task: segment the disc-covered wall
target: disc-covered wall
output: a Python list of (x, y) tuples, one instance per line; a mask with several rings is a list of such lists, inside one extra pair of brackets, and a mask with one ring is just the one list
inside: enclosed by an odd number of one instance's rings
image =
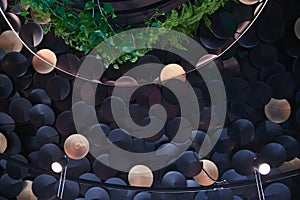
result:
[[(117, 70), (110, 66), (100, 78), (91, 72), (96, 62), (100, 69), (104, 65), (95, 57), (76, 51), (55, 35), (53, 29), (44, 35), (42, 25), (49, 23), (51, 19), (39, 19), (37, 13), (24, 5), (21, 10), (13, 1), (1, 0), (0, 6), (4, 13), (0, 18), (0, 188), (0, 199), (55, 199), (154, 200), (165, 199), (253, 200), (259, 198), (258, 188), (261, 181), (265, 199), (295, 200), (300, 198), (298, 189), (300, 162), (299, 134), (300, 122), (299, 108), (300, 104), (299, 80), (300, 70), (300, 21), (299, 2), (295, 0), (286, 1), (278, 0), (263, 2), (252, 0), (229, 1), (224, 7), (212, 15), (210, 29), (202, 21), (194, 38), (209, 52), (197, 64), (210, 60), (216, 66), (222, 77), (222, 81), (213, 81), (216, 95), (221, 95), (220, 85), (224, 83), (226, 94), (226, 117), (224, 125), (210, 128), (210, 123), (218, 118), (208, 85), (194, 67), (184, 59), (172, 53), (154, 49), (134, 63), (125, 63)], [(118, 17), (111, 23), (128, 23), (139, 26), (158, 9), (165, 12), (178, 7), (185, 2), (172, 0), (162, 1), (129, 0), (125, 1), (100, 1), (112, 4)], [(145, 164), (148, 157), (137, 161), (137, 157), (113, 156), (112, 147), (118, 147), (122, 151), (140, 154), (152, 153), (155, 158), (149, 161), (161, 168), (154, 170)], [(186, 83), (190, 86), (199, 110), (183, 110), (176, 95), (192, 99)], [(152, 74), (142, 74), (139, 79), (125, 72), (141, 65), (146, 68), (157, 66)], [(71, 1), (75, 11), (79, 13), (85, 1)], [(32, 16), (32, 21), (27, 22), (20, 12), (27, 9)], [(86, 62), (89, 70), (79, 73), (80, 66)], [(202, 70), (211, 71), (210, 65), (204, 65)], [(117, 110), (119, 114), (117, 123), (114, 114)], [(176, 94), (169, 88), (176, 85)], [(262, 8), (261, 15), (251, 24)], [(136, 88), (131, 97), (126, 95)], [(74, 84), (80, 76), (80, 84)], [(120, 90), (118, 94), (113, 93), (115, 89)], [(111, 167), (117, 163), (118, 169)], [(262, 180), (257, 180), (257, 172)], [(142, 134), (148, 137), (137, 137)], [(5, 21), (10, 21), (11, 27)], [(175, 136), (180, 131), (180, 137)]]

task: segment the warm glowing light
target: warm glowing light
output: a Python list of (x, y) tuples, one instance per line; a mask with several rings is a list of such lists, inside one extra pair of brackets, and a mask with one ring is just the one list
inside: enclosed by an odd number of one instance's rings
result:
[(263, 175), (265, 175), (269, 174), (269, 173), (271, 169), (270, 165), (266, 163), (262, 163), (264, 164), (260, 164), (258, 168), (259, 173)]
[(276, 99), (272, 98), (269, 103), (265, 106), (264, 110), (266, 115), (269, 120), (275, 123), (281, 123), (286, 121), (290, 116), (291, 112), (291, 108), (289, 102), (285, 99)]
[(144, 187), (151, 187), (151, 186), (153, 182), (153, 176), (152, 172), (147, 166), (141, 165), (136, 165), (130, 170), (128, 176), (128, 180), (131, 186)]
[(162, 70), (160, 74), (160, 79), (161, 81), (165, 81), (174, 78), (183, 81), (187, 80), (186, 79), (186, 74), (184, 70), (180, 65), (176, 64), (168, 64), (170, 65), (166, 65)]
[(58, 162), (53, 162), (55, 163), (52, 163), (51, 167), (52, 171), (56, 173), (60, 173), (63, 169), (62, 165)]
[(43, 49), (37, 52), (38, 57), (39, 56), (50, 63), (51, 65), (48, 64), (40, 59), (36, 56), (33, 57), (32, 63), (35, 70), (39, 73), (43, 74), (47, 74), (54, 70), (54, 66), (56, 65), (57, 59), (56, 55), (51, 50), (47, 49)]

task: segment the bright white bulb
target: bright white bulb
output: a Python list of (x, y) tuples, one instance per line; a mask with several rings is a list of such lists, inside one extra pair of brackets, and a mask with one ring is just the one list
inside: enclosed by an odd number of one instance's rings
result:
[(53, 171), (53, 172), (58, 173), (60, 173), (62, 170), (62, 165), (60, 163), (56, 162), (55, 162), (53, 163), (52, 163), (51, 167)]
[(266, 163), (262, 163), (264, 164), (260, 164), (258, 170), (260, 174), (265, 175), (269, 174), (269, 173), (271, 169), (270, 165)]

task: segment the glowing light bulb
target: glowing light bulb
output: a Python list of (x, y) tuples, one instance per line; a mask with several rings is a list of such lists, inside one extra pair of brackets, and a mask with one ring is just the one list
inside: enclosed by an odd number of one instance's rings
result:
[(61, 164), (58, 162), (54, 162), (53, 164), (52, 162), (51, 169), (54, 171), (52, 172), (59, 173), (61, 172), (63, 168)]
[(271, 169), (270, 165), (266, 163), (262, 163), (264, 164), (260, 164), (258, 168), (259, 173), (263, 175), (265, 175), (269, 174), (269, 173)]

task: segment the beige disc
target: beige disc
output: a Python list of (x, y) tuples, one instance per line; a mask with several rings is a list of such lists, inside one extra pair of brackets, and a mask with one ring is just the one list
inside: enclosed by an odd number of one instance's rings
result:
[(219, 175), (217, 166), (212, 161), (208, 160), (201, 160), (203, 163), (203, 168), (201, 172), (197, 175), (193, 177), (195, 181), (199, 184), (203, 186), (209, 186), (215, 183), (215, 182), (218, 178)]
[(38, 24), (46, 24), (50, 22), (52, 20), (48, 17), (43, 16), (43, 14), (33, 9), (31, 9), (30, 14), (33, 21)]
[(257, 3), (261, 0), (238, 0), (243, 4), (248, 5), (252, 5)]
[(0, 48), (4, 50), (6, 52), (20, 52), (22, 49), (23, 45), (21, 41), (19, 39), (14, 33), (13, 31), (9, 30), (4, 32), (0, 35)]
[(294, 25), (294, 29), (296, 37), (300, 40), (300, 16), (296, 21)]
[(115, 85), (118, 86), (134, 86), (138, 85), (138, 82), (133, 78), (129, 76), (123, 76), (119, 78), (115, 81)]
[(147, 167), (143, 165), (137, 165), (130, 169), (128, 176), (128, 180), (131, 186), (144, 187), (151, 187), (151, 186), (153, 182), (153, 175), (151, 170)]
[(170, 65), (166, 65), (161, 71), (160, 75), (160, 79), (161, 81), (165, 81), (170, 79), (175, 78), (184, 82), (186, 79), (186, 74), (184, 70), (180, 65), (176, 64), (168, 64)]
[(33, 194), (32, 187), (32, 181), (26, 180), (23, 183), (23, 189), (20, 194), (15, 198), (18, 200), (37, 200), (38, 198)]
[(79, 134), (74, 134), (72, 135), (71, 135), (65, 140), (64, 145), (64, 150), (67, 156), (73, 159), (78, 160), (83, 158), (88, 154), (89, 150), (89, 143), (88, 141), (83, 135)]
[(4, 153), (5, 149), (6, 151), (7, 145), (7, 140), (5, 136), (0, 132), (0, 153)]
[(291, 112), (291, 108), (289, 102), (285, 99), (276, 99), (272, 98), (268, 104), (264, 107), (265, 114), (269, 120), (275, 123), (281, 123), (286, 121), (290, 116)]
[(280, 171), (284, 173), (289, 172), (300, 169), (300, 159), (298, 158), (296, 158), (290, 161), (286, 162), (279, 167), (279, 169), (282, 170)]
[(39, 56), (53, 65), (50, 65), (40, 59), (36, 56), (33, 57), (32, 63), (35, 70), (39, 73), (43, 74), (47, 74), (54, 70), (54, 66), (56, 65), (57, 59), (56, 55), (51, 50), (47, 49), (43, 49), (37, 52), (38, 57)]

